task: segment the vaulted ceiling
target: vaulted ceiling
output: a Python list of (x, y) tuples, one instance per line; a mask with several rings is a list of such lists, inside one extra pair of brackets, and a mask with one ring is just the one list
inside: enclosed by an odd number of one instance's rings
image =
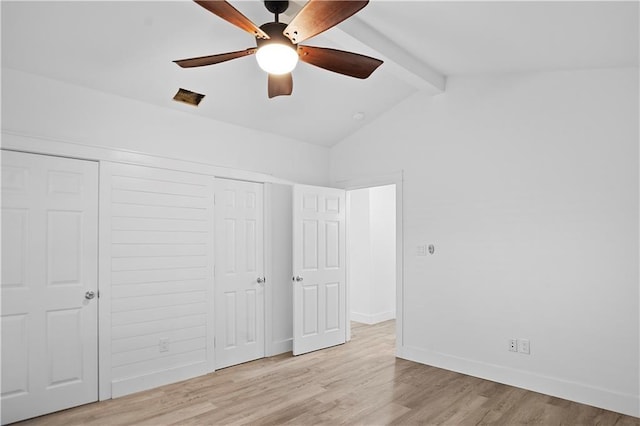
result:
[[(330, 147), (419, 90), (435, 95), (445, 91), (447, 76), (638, 66), (638, 2), (491, 2), (373, 1), (355, 16), (323, 34), (308, 40), (305, 44), (349, 50), (386, 60), (368, 80), (353, 79), (302, 63), (294, 71), (293, 96), (267, 99), (266, 76), (251, 57), (206, 67), (181, 70), (172, 60), (238, 50), (256, 45), (252, 37), (190, 1), (178, 1), (76, 1), (62, 2), (2, 1), (2, 66), (149, 103), (292, 138)], [(258, 25), (273, 19), (260, 0), (230, 2)], [(171, 100), (179, 87), (206, 94), (198, 109)], [(287, 22), (305, 2), (294, 1), (282, 21)]]

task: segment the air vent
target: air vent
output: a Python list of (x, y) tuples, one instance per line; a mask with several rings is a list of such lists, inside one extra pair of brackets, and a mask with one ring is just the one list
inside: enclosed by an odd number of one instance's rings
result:
[(181, 87), (173, 98), (176, 101), (184, 103), (195, 106), (198, 106), (199, 104), (205, 96), (205, 95), (194, 92), (182, 88)]

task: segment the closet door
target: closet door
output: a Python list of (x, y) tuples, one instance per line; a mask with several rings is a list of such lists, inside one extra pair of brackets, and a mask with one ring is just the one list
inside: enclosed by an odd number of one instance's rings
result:
[(215, 348), (216, 370), (221, 368), (265, 357), (264, 281), (263, 222), (263, 184), (223, 179), (216, 179), (215, 217), (216, 227), (215, 306), (216, 340)]
[(1, 322), (2, 348), (1, 419), (4, 424), (91, 402), (97, 400), (97, 320), (98, 164), (94, 162), (22, 153), (2, 151), (2, 235)]

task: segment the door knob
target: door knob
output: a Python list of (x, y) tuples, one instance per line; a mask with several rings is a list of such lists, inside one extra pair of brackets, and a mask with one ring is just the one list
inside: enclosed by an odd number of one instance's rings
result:
[(258, 277), (257, 279), (257, 283), (261, 284), (266, 282), (266, 278), (264, 277)]
[(303, 281), (303, 277), (299, 276), (295, 276), (293, 279), (297, 282), (299, 282)]
[(94, 291), (90, 290), (85, 293), (85, 298), (89, 300), (93, 299), (95, 296), (96, 295)]

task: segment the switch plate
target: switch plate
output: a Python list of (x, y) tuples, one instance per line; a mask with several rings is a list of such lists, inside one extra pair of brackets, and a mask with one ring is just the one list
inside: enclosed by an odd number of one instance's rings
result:
[(509, 339), (508, 344), (509, 342), (509, 346), (508, 347), (510, 352), (518, 352), (518, 340), (516, 339)]
[(530, 341), (527, 339), (518, 339), (518, 352), (526, 354), (530, 354)]

